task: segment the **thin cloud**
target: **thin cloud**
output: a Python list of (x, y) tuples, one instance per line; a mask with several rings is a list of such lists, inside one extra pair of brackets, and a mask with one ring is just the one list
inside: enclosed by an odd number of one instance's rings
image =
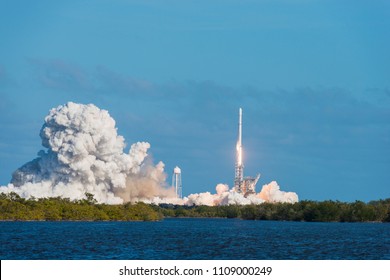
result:
[(30, 58), (26, 60), (34, 69), (35, 74), (37, 79), (41, 86), (51, 89), (66, 91), (88, 91), (92, 89), (92, 84), (87, 72), (77, 65), (65, 61), (60, 59), (54, 59), (46, 60), (40, 59)]
[(151, 91), (154, 87), (152, 83), (146, 80), (138, 79), (130, 76), (126, 76), (112, 70), (105, 66), (101, 65), (96, 67), (94, 75), (96, 84), (95, 85), (96, 91), (106, 93), (112, 93), (131, 94), (129, 95), (140, 93), (147, 91)]

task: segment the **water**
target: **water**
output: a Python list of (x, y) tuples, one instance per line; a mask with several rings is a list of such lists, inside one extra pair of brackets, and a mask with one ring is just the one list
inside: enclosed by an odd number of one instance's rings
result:
[(0, 222), (0, 259), (169, 259), (323, 259), (390, 259), (390, 223), (318, 223), (262, 221), (247, 221), (236, 219), (182, 219), (168, 219), (158, 222)]

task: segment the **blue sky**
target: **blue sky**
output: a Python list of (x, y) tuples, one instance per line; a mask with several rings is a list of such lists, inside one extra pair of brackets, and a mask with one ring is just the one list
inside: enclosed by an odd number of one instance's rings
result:
[(117, 123), (118, 132), (125, 137), (128, 147), (135, 141), (149, 141), (152, 146), (150, 151), (155, 161), (164, 161), (168, 175), (177, 164), (183, 171), (183, 195), (213, 190), (217, 183), (228, 183), (231, 187), (233, 179), (238, 107), (244, 109), (244, 151), (245, 173), (249, 175), (262, 174), (257, 188), (276, 179), (283, 190), (298, 192), (300, 199), (363, 201), (390, 197), (390, 40), (390, 1), (331, 0), (187, 1), (132, 1), (128, 0), (64, 1), (3, 1), (0, 6), (0, 185), (8, 184), (14, 170), (35, 157), (41, 147), (39, 131), (49, 110), (68, 101), (91, 103), (108, 110)]

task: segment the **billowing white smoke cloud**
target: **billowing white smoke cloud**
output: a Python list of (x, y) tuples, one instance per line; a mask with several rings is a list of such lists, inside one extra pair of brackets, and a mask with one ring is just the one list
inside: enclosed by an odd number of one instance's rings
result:
[(192, 205), (202, 205), (259, 204), (265, 201), (274, 202), (295, 202), (299, 199), (295, 193), (282, 192), (276, 182), (265, 185), (260, 193), (252, 195), (246, 197), (229, 189), (226, 184), (217, 184), (216, 189), (216, 194), (207, 193), (192, 194), (183, 199), (176, 198), (173, 188), (166, 188), (166, 175), (163, 162), (154, 165), (147, 152), (151, 145), (146, 142), (139, 142), (132, 145), (128, 154), (123, 152), (125, 145), (123, 136), (118, 135), (114, 120), (106, 110), (102, 110), (91, 104), (85, 105), (70, 102), (62, 106), (52, 109), (46, 118), (40, 133), (42, 144), (47, 150), (38, 152), (38, 158), (27, 163), (15, 171), (10, 184), (6, 186), (0, 187), (0, 192), (15, 192), (26, 198), (33, 196), (38, 198), (45, 197), (67, 197), (71, 199), (84, 199), (86, 192), (92, 193), (98, 202), (113, 204), (128, 202), (143, 201), (149, 203), (166, 203)]
[(257, 194), (257, 198), (258, 197), (263, 200), (269, 202), (282, 202), (293, 203), (298, 202), (298, 195), (294, 192), (288, 192), (280, 191), (280, 188), (276, 181), (272, 181), (272, 182), (266, 185), (263, 185), (261, 192)]
[(166, 176), (164, 172), (164, 164), (160, 161), (155, 167), (152, 162), (146, 160), (150, 144), (145, 142), (139, 142), (132, 145), (128, 154), (123, 152), (125, 145), (123, 137), (118, 135), (114, 120), (110, 116), (107, 111), (102, 110), (91, 104), (85, 105), (70, 102), (65, 105), (51, 110), (45, 121), (40, 133), (42, 144), (48, 150), (38, 152), (39, 157), (27, 163), (14, 172), (11, 183), (6, 187), (1, 187), (0, 192), (8, 192), (13, 191), (24, 197), (48, 197), (57, 196), (68, 197), (72, 199), (79, 199), (84, 198), (86, 192), (92, 193), (99, 202), (110, 203), (120, 203), (128, 201), (150, 200), (157, 196), (162, 198), (174, 196), (173, 190), (164, 188)]
[(245, 196), (232, 190), (229, 191), (229, 187), (224, 184), (218, 184), (216, 187), (216, 194), (212, 194), (208, 192), (204, 193), (197, 194), (193, 194), (189, 195), (185, 202), (186, 205), (206, 205), (210, 206), (221, 205), (239, 205), (260, 204), (264, 202), (282, 202), (293, 203), (298, 202), (298, 197), (296, 193), (292, 192), (288, 192), (280, 191), (279, 185), (274, 181), (273, 181), (267, 185), (264, 185), (260, 193)]

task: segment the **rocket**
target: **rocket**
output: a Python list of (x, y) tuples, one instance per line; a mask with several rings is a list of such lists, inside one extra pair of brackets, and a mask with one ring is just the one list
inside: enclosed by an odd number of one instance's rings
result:
[(238, 133), (238, 138), (236, 146), (236, 159), (235, 170), (234, 189), (236, 192), (241, 193), (246, 197), (247, 196), (255, 193), (255, 188), (258, 181), (260, 177), (260, 173), (255, 177), (244, 177), (244, 170), (242, 148), (242, 108), (239, 108), (239, 112)]
[(237, 165), (241, 166), (242, 164), (242, 108), (239, 108), (239, 115), (238, 132), (237, 149)]
[(243, 176), (243, 170), (242, 149), (242, 108), (239, 108), (239, 112), (238, 133), (238, 138), (236, 146), (236, 155), (235, 174), (235, 178), (234, 182), (235, 190), (238, 192), (242, 192)]

